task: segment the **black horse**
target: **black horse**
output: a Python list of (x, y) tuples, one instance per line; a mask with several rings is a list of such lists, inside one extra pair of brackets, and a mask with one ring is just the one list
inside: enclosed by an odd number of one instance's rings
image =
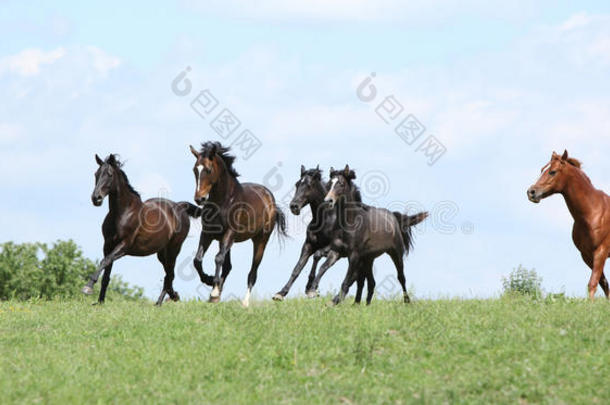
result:
[[(337, 213), (335, 208), (323, 202), (328, 191), (327, 186), (322, 179), (322, 173), (319, 167), (307, 170), (304, 166), (301, 166), (301, 175), (299, 181), (297, 181), (295, 194), (290, 204), (290, 210), (295, 215), (299, 215), (304, 206), (310, 205), (312, 218), (307, 228), (306, 239), (301, 250), (301, 255), (287, 283), (272, 299), (282, 302), (309, 259), (313, 254), (313, 262), (306, 287), (306, 291), (310, 297), (317, 296), (317, 285), (313, 286), (315, 278), (317, 265), (320, 259), (326, 255), (327, 259), (321, 268), (322, 274), (339, 259), (346, 256), (347, 252), (344, 248), (338, 248), (343, 244), (338, 239), (335, 244), (335, 250), (331, 249), (331, 242), (335, 239), (340, 238), (343, 234), (336, 228)], [(362, 271), (362, 279), (359, 279), (356, 303), (360, 302), (365, 277), (368, 281), (368, 290), (367, 303), (370, 303), (374, 291), (375, 283), (372, 272), (372, 262), (367, 270)], [(361, 202), (361, 195), (357, 188), (353, 188), (353, 200)]]
[(187, 202), (176, 203), (165, 199), (155, 198), (142, 202), (140, 196), (130, 185), (127, 177), (122, 169), (122, 163), (112, 154), (104, 161), (96, 154), (96, 161), (99, 166), (95, 174), (95, 187), (91, 197), (94, 206), (101, 206), (105, 197), (109, 195), (109, 211), (103, 223), (102, 230), (104, 238), (104, 257), (82, 292), (88, 295), (93, 293), (93, 287), (104, 270), (98, 302), (103, 304), (110, 279), (113, 262), (126, 255), (137, 256), (146, 256), (156, 253), (164, 268), (166, 274), (162, 291), (156, 305), (161, 305), (166, 295), (175, 301), (179, 300), (179, 295), (173, 288), (175, 262), (190, 228), (190, 217), (196, 218), (201, 216), (201, 209)]
[[(334, 305), (340, 303), (345, 297), (350, 287), (361, 276), (362, 269), (369, 265), (379, 256), (386, 253), (390, 256), (396, 266), (397, 276), (403, 291), (403, 299), (405, 303), (411, 302), (406, 287), (403, 257), (408, 254), (412, 246), (412, 238), (411, 227), (423, 221), (428, 215), (427, 211), (410, 216), (380, 208), (364, 205), (353, 198), (357, 187), (352, 181), (355, 177), (355, 173), (346, 166), (344, 170), (338, 171), (331, 169), (329, 186), (325, 201), (332, 206), (337, 206), (338, 219), (335, 226), (342, 236), (333, 241), (333, 249), (346, 249), (349, 262), (349, 267), (339, 293), (333, 300)], [(321, 275), (317, 275), (314, 285)], [(341, 243), (336, 245), (338, 239)]]

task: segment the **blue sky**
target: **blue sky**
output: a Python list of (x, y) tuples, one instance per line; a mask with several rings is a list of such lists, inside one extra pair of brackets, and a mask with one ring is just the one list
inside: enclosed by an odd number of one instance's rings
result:
[[(232, 0), (228, 1), (110, 2), (97, 6), (84, 2), (0, 2), (0, 89), (5, 96), (0, 111), (2, 241), (46, 241), (73, 238), (90, 257), (100, 258), (102, 242), (100, 227), (107, 208), (94, 208), (89, 199), (93, 186), (94, 154), (119, 153), (127, 162), (125, 169), (134, 187), (146, 198), (164, 196), (176, 200), (191, 200), (194, 188), (189, 144), (220, 139), (206, 120), (194, 113), (189, 104), (200, 90), (209, 89), (224, 107), (229, 108), (263, 144), (250, 159), (238, 159), (237, 166), (245, 181), (263, 182), (273, 188), (278, 200), (291, 193), (301, 165), (328, 167), (349, 164), (356, 170), (369, 202), (382, 206), (422, 207), (433, 212), (433, 219), (417, 234), (416, 246), (406, 265), (407, 280), (419, 297), (487, 297), (499, 294), (502, 277), (519, 264), (538, 270), (545, 289), (583, 296), (589, 273), (570, 240), (571, 219), (561, 197), (556, 196), (535, 207), (524, 194), (552, 153), (566, 148), (579, 159), (597, 187), (610, 191), (609, 164), (604, 154), (610, 145), (610, 5), (606, 2), (491, 2), (442, 0), (417, 2), (347, 0), (298, 2)], [(425, 136), (434, 135), (448, 150), (434, 166), (428, 166), (425, 155), (405, 143), (375, 114), (375, 107), (390, 94), (426, 127)], [(255, 294), (264, 298), (279, 290), (289, 276), (303, 241), (303, 219), (289, 215), (292, 236), (283, 250), (271, 243), (261, 266)], [(164, 272), (155, 259), (124, 258), (113, 269), (128, 281), (144, 286), (149, 296), (157, 295)], [(178, 262), (184, 262), (175, 287), (185, 298), (205, 294), (193, 278), (189, 260), (198, 243), (195, 223)], [(235, 247), (234, 271), (227, 282), (226, 297), (243, 295), (252, 250), (248, 242)], [(171, 81), (189, 65), (193, 91), (186, 98), (171, 92)], [(378, 282), (388, 282), (379, 294), (393, 291), (394, 270), (389, 259), (380, 258), (376, 266)], [(379, 98), (367, 104), (356, 97), (356, 88), (372, 71)], [(347, 265), (344, 261), (331, 270), (320, 286), (324, 292), (338, 287)], [(203, 267), (210, 272), (216, 246), (212, 247)], [(293, 288), (293, 295), (302, 294), (305, 276)]]

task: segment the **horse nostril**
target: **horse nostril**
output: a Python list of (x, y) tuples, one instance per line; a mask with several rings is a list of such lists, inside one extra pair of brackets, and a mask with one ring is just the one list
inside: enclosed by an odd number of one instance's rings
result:
[(531, 189), (530, 188), (529, 193), (532, 197), (533, 196), (535, 195), (535, 190)]

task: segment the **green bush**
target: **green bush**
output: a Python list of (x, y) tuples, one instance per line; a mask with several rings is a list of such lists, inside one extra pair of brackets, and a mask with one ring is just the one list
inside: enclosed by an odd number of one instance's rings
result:
[[(93, 261), (84, 257), (81, 250), (72, 240), (56, 242), (50, 247), (42, 243), (31, 243), (17, 244), (10, 242), (0, 244), (0, 300), (17, 299), (16, 300), (66, 298), (80, 296), (80, 290), (92, 272), (96, 270), (97, 264)], [(109, 286), (109, 290), (129, 299), (139, 299), (143, 297), (143, 290), (138, 287), (132, 287), (117, 277), (113, 277)]]
[(503, 284), (504, 294), (514, 294), (538, 297), (542, 296), (541, 284), (542, 278), (538, 276), (534, 269), (529, 270), (520, 265), (510, 273), (508, 277), (503, 277)]

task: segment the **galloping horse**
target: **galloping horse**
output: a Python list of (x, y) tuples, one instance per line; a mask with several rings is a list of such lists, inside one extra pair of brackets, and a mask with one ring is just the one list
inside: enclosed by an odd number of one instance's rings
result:
[(426, 219), (429, 213), (423, 212), (412, 216), (404, 215), (398, 212), (392, 212), (386, 209), (363, 205), (352, 199), (355, 186), (351, 181), (356, 178), (354, 173), (347, 165), (344, 170), (336, 171), (331, 168), (329, 190), (324, 200), (332, 206), (338, 205), (338, 214), (337, 229), (341, 230), (343, 234), (340, 242), (346, 246), (337, 246), (337, 249), (347, 249), (349, 264), (348, 270), (339, 293), (333, 300), (334, 305), (340, 303), (346, 296), (350, 287), (360, 276), (359, 271), (371, 267), (374, 259), (387, 252), (396, 266), (397, 276), (403, 291), (403, 299), (405, 303), (411, 302), (406, 287), (403, 257), (408, 254), (412, 246), (412, 239), (411, 228)]
[(175, 203), (165, 199), (155, 198), (142, 202), (140, 196), (131, 186), (125, 173), (121, 168), (123, 164), (112, 154), (104, 161), (97, 154), (95, 157), (99, 167), (95, 174), (96, 182), (91, 198), (94, 206), (101, 206), (105, 197), (109, 195), (109, 211), (103, 223), (102, 230), (104, 238), (104, 257), (82, 292), (88, 295), (93, 294), (93, 287), (104, 270), (98, 302), (103, 304), (110, 279), (113, 262), (126, 255), (137, 256), (146, 256), (156, 253), (166, 273), (162, 292), (156, 304), (161, 305), (167, 293), (173, 301), (179, 300), (179, 295), (173, 288), (175, 262), (190, 228), (190, 217), (196, 218), (201, 215), (201, 209), (187, 202)]
[(574, 221), (572, 234), (573, 242), (580, 252), (585, 263), (591, 268), (592, 272), (588, 285), (589, 298), (593, 300), (598, 284), (602, 287), (606, 297), (610, 299), (610, 289), (604, 273), (605, 262), (610, 256), (610, 197), (601, 190), (595, 189), (587, 175), (581, 169), (581, 164), (578, 160), (569, 157), (567, 149), (562, 156), (553, 152), (550, 162), (541, 169), (542, 175), (535, 185), (528, 189), (527, 194), (530, 201), (536, 203), (549, 196), (557, 193), (562, 194)]
[(204, 255), (213, 240), (219, 240), (220, 249), (215, 258), (216, 270), (212, 281), (213, 287), (210, 297), (210, 302), (219, 302), (225, 280), (232, 267), (224, 265), (233, 243), (253, 240), (253, 259), (248, 278), (248, 287), (243, 306), (249, 306), (250, 295), (257, 278), (257, 271), (270, 236), (276, 227), (281, 236), (286, 236), (286, 223), (284, 215), (277, 205), (271, 191), (262, 185), (250, 183), (241, 183), (236, 179), (239, 175), (233, 167), (235, 157), (229, 154), (229, 149), (216, 142), (203, 143), (200, 152), (190, 145), (190, 149), (196, 160), (194, 170), (196, 184), (195, 199), (196, 203), (203, 206), (204, 214), (201, 219), (203, 227), (200, 239), (198, 252), (194, 261), (194, 265), (202, 281), (210, 279), (203, 271), (201, 263)]
[[(301, 165), (301, 175), (296, 185), (295, 194), (290, 204), (290, 210), (295, 215), (299, 215), (304, 206), (309, 205), (313, 217), (307, 227), (306, 239), (301, 250), (301, 255), (287, 283), (272, 299), (282, 302), (309, 259), (313, 255), (313, 262), (305, 292), (312, 297), (317, 295), (317, 287), (312, 289), (318, 262), (324, 256), (328, 256), (326, 261), (321, 268), (322, 274), (342, 257), (346, 257), (346, 251), (334, 251), (330, 249), (331, 242), (334, 238), (343, 236), (341, 232), (336, 230), (336, 222), (337, 216), (336, 209), (323, 202), (328, 191), (327, 186), (322, 179), (322, 172), (318, 167), (308, 170)], [(368, 294), (367, 303), (370, 303), (374, 289), (375, 283), (371, 270), (362, 272), (368, 279)], [(355, 303), (360, 303), (362, 293), (362, 284), (359, 280)], [(355, 201), (362, 202), (359, 190), (355, 189), (352, 197)]]

